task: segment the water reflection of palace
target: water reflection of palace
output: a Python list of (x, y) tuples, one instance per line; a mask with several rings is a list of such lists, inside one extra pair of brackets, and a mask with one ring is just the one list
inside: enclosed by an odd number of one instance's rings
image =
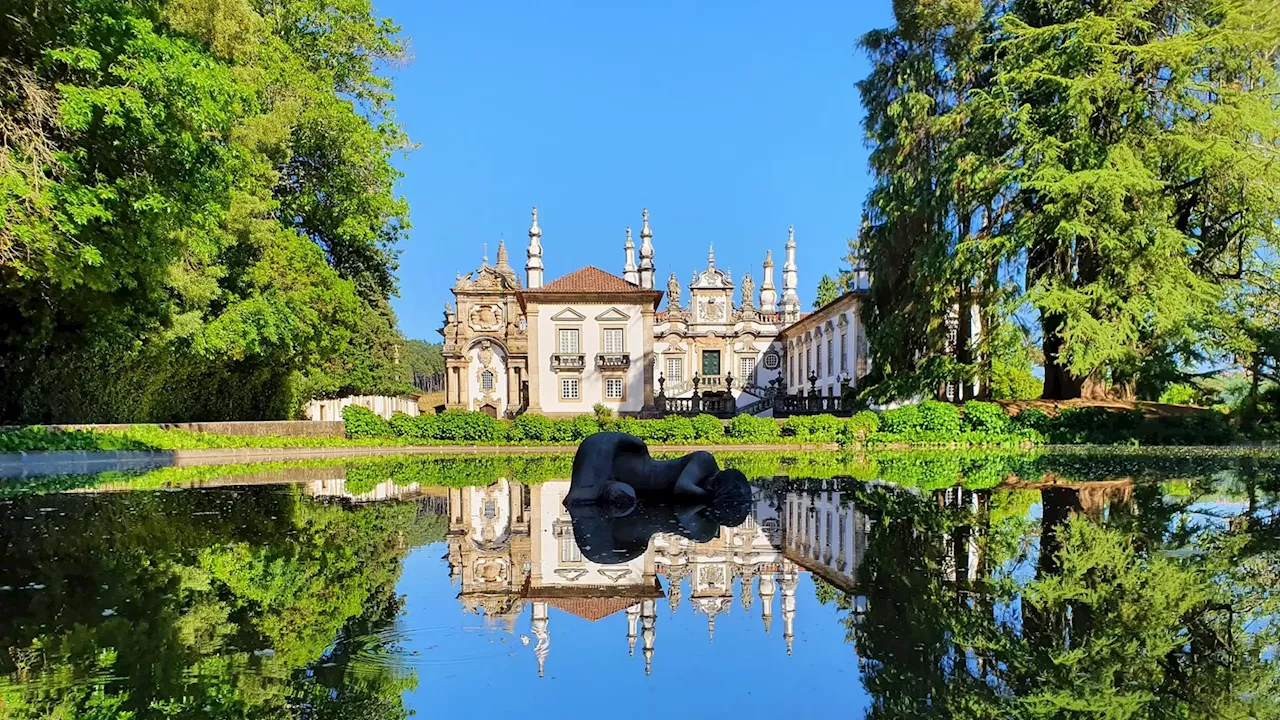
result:
[(531, 606), (531, 633), (537, 640), (535, 652), (542, 675), (549, 652), (551, 609), (594, 622), (621, 612), (626, 616), (626, 641), (632, 653), (638, 643), (650, 672), (657, 631), (657, 603), (665, 596), (659, 576), (666, 576), (666, 600), (673, 613), (683, 600), (681, 580), (688, 580), (690, 605), (707, 618), (708, 635), (713, 637), (717, 615), (732, 607), (734, 580), (741, 580), (740, 604), (748, 611), (758, 598), (764, 630), (770, 630), (774, 612), (774, 596), (780, 594), (784, 641), (790, 654), (794, 633), (795, 595), (800, 567), (783, 556), (781, 519), (775, 501), (758, 497), (752, 512), (740, 527), (720, 529), (718, 536), (707, 542), (694, 542), (674, 534), (656, 534), (643, 554), (627, 562), (609, 566), (585, 560), (575, 540), (571, 520), (561, 502), (570, 487), (568, 481), (552, 481), (529, 487), (504, 480), (487, 487), (458, 488), (449, 490), (448, 560), (453, 580), (461, 585), (458, 597), (464, 608), (504, 624), (511, 633), (526, 603)]
[[(490, 486), (448, 489), (448, 564), (463, 607), (516, 633), (516, 621), (527, 603), (531, 608), (530, 634), (537, 640), (535, 652), (542, 675), (549, 652), (552, 609), (594, 622), (623, 612), (629, 651), (640, 645), (649, 672), (654, 652), (658, 602), (665, 598), (673, 614), (685, 599), (683, 581), (688, 581), (688, 603), (706, 618), (709, 638), (714, 636), (716, 617), (732, 608), (735, 581), (739, 582), (739, 604), (748, 612), (758, 599), (764, 631), (771, 631), (777, 594), (787, 654), (792, 652), (796, 615), (796, 591), (800, 574), (808, 572), (851, 597), (855, 617), (866, 612), (868, 601), (857, 580), (876, 522), (838, 482), (813, 490), (778, 493), (757, 489), (752, 511), (740, 527), (722, 527), (712, 540), (699, 543), (671, 533), (655, 534), (643, 554), (622, 564), (604, 565), (584, 559), (563, 501), (570, 482), (555, 480), (531, 487), (503, 480)], [(981, 528), (959, 522), (925, 542), (938, 550), (940, 578), (962, 592), (979, 591), (989, 569)], [(1060, 522), (1072, 511), (1100, 517), (1131, 499), (1131, 481), (1079, 485), (1035, 483), (1025, 485), (1042, 493), (1045, 521)], [(975, 518), (986, 516), (991, 494), (954, 488), (932, 492), (921, 499)], [(886, 493), (920, 493), (883, 484)], [(1052, 527), (1045, 527), (1043, 537), (1052, 541)]]

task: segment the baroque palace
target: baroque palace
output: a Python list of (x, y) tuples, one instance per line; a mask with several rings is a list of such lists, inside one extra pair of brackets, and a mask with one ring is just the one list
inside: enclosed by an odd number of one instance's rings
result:
[(788, 232), (779, 294), (771, 251), (764, 258), (759, 289), (749, 271), (736, 283), (728, 270), (717, 267), (714, 248), (709, 248), (706, 268), (694, 271), (685, 303), (682, 285), (674, 272), (666, 281), (665, 293), (656, 286), (653, 236), (647, 208), (642, 212), (639, 252), (627, 227), (621, 276), (590, 266), (544, 283), (542, 230), (534, 207), (523, 282), (510, 263), (505, 243), (499, 243), (495, 265), (486, 256), (477, 271), (458, 276), (452, 291), (456, 301), (446, 304), (443, 327), (447, 409), (479, 410), (504, 418), (526, 411), (555, 417), (588, 413), (599, 403), (625, 416), (656, 412), (655, 399), (717, 395), (735, 411), (770, 413), (773, 405), (763, 400), (777, 393), (837, 396), (871, 369), (859, 309), (869, 283), (864, 272), (856, 272), (856, 288), (809, 315), (800, 310), (794, 229)]

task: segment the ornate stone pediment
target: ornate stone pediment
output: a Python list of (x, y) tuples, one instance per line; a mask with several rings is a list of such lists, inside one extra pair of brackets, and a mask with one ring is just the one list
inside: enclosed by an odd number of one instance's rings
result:
[(565, 308), (551, 317), (551, 320), (557, 322), (578, 322), (586, 319), (586, 317), (572, 308)]
[(596, 316), (595, 320), (603, 322), (620, 322), (629, 320), (631, 318), (626, 313), (615, 307), (614, 306)]
[(457, 276), (454, 290), (477, 291), (490, 291), (494, 292), (519, 290), (522, 286), (517, 275), (510, 271), (505, 272), (492, 266), (484, 265), (475, 272)]

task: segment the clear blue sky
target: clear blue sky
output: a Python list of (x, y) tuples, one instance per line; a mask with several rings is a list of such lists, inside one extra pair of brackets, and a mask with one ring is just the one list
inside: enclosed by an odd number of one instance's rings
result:
[(705, 267), (708, 242), (715, 242), (718, 267), (731, 267), (736, 281), (749, 268), (758, 285), (765, 248), (772, 248), (780, 272), (788, 224), (796, 227), (801, 299), (808, 307), (821, 274), (837, 272), (848, 238), (856, 234), (868, 179), (856, 84), (869, 65), (855, 43), (865, 31), (890, 24), (889, 2), (752, 2), (538, 3), (375, 0), (377, 11), (399, 23), (412, 46), (413, 62), (394, 72), (400, 121), (420, 148), (402, 162), (402, 191), (411, 205), (413, 230), (401, 249), (401, 296), (393, 303), (406, 336), (437, 341), (442, 309), (455, 274), (476, 268), (486, 241), (493, 261), (500, 236), (507, 239), (513, 265), (523, 270), (530, 206), (539, 205), (548, 281), (588, 264), (621, 274), (625, 226), (639, 232), (641, 207), (649, 206), (661, 288), (672, 270), (687, 285), (695, 268)]

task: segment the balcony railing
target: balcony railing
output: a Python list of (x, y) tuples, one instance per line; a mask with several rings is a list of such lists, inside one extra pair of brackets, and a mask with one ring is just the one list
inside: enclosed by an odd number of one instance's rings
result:
[(581, 369), (585, 368), (585, 355), (580, 353), (556, 353), (551, 355), (551, 366), (553, 370), (568, 369)]
[(694, 416), (702, 414), (708, 414), (723, 418), (731, 418), (735, 413), (735, 407), (736, 403), (733, 397), (727, 394), (723, 395), (703, 396), (695, 394), (694, 396), (682, 398), (670, 398), (661, 395), (654, 399), (658, 412), (664, 415), (671, 415)]
[(598, 353), (595, 358), (596, 367), (600, 369), (626, 369), (630, 367), (631, 362), (631, 358), (629, 354), (621, 353)]
[(793, 395), (779, 395), (774, 402), (774, 416), (779, 418), (795, 415), (830, 414), (840, 416), (846, 416), (852, 414), (854, 407), (852, 403), (846, 402), (842, 396), (833, 396), (811, 395), (807, 396)]

